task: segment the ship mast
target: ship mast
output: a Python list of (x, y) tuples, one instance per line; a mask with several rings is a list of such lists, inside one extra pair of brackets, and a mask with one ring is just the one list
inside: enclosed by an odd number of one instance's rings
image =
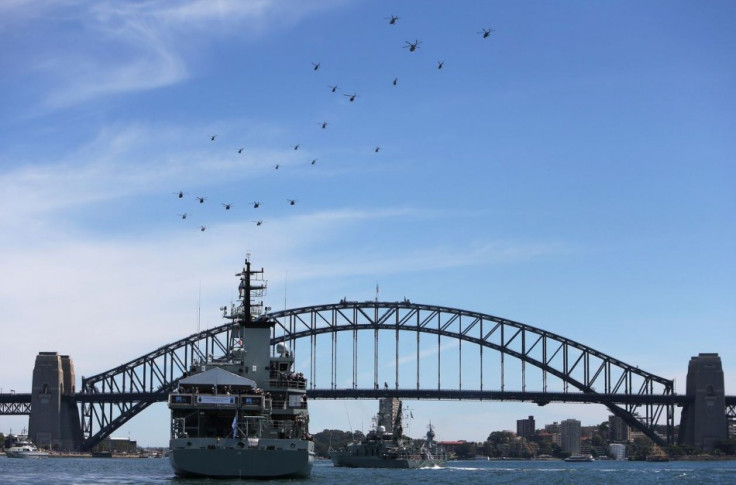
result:
[(245, 336), (244, 331), (245, 327), (253, 323), (255, 317), (260, 317), (263, 313), (263, 300), (257, 300), (265, 295), (266, 283), (263, 277), (264, 272), (263, 268), (256, 270), (251, 269), (251, 263), (248, 256), (245, 260), (245, 265), (242, 271), (236, 274), (240, 278), (239, 293), (240, 308), (236, 311), (232, 312), (228, 318), (238, 322), (238, 327), (237, 334), (242, 343)]

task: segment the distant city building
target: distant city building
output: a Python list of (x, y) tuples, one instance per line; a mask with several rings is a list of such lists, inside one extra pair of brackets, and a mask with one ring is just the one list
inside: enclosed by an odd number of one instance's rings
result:
[(517, 429), (516, 434), (520, 437), (528, 438), (534, 435), (536, 430), (535, 425), (535, 421), (533, 416), (529, 416), (528, 419), (517, 420)]
[(561, 422), (560, 426), (561, 436), (561, 446), (562, 450), (571, 454), (572, 455), (581, 455), (581, 421), (574, 419), (568, 419)]
[(612, 442), (619, 442), (624, 443), (631, 440), (631, 432), (630, 428), (623, 419), (617, 416), (611, 415), (608, 420), (609, 428), (609, 440)]
[(375, 424), (384, 426), (386, 434), (392, 434), (394, 430), (394, 424), (401, 407), (401, 401), (397, 398), (384, 398), (379, 401), (379, 422)]
[(622, 443), (613, 443), (609, 445), (610, 452), (616, 460), (626, 460), (626, 445)]
[(544, 428), (545, 432), (552, 434), (558, 434), (561, 432), (560, 425), (558, 422), (554, 422), (551, 424), (546, 424)]

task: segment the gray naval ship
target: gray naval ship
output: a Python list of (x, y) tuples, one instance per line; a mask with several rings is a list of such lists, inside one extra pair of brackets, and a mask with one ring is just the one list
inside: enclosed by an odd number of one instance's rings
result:
[(229, 310), (223, 306), (224, 317), (233, 322), (225, 357), (214, 359), (209, 357), (192, 368), (168, 397), (168, 405), (171, 411), (170, 463), (177, 477), (250, 478), (266, 479), (277, 478), (304, 478), (310, 476), (314, 458), (314, 443), (308, 431), (308, 414), (306, 396), (306, 382), (302, 375), (294, 372), (294, 356), (286, 346), (280, 343), (272, 353), (270, 339), (275, 322), (262, 313), (262, 303), (254, 300), (264, 295), (265, 282), (262, 278), (263, 270), (253, 271), (247, 258), (243, 271), (235, 276), (240, 276), (239, 301)]
[(444, 466), (446, 459), (446, 454), (434, 440), (435, 436), (434, 431), (430, 423), (425, 440), (420, 446), (415, 445), (411, 439), (403, 437), (402, 412), (402, 404), (400, 400), (395, 398), (382, 398), (379, 402), (379, 412), (374, 421), (374, 427), (362, 441), (350, 443), (344, 450), (329, 451), (329, 455), (334, 466), (358, 468), (415, 468)]

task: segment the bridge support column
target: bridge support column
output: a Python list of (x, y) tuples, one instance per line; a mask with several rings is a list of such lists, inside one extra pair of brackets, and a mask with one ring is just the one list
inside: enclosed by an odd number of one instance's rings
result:
[(40, 352), (36, 358), (33, 374), (31, 404), (31, 412), (29, 420), (29, 437), (40, 447), (69, 451), (79, 449), (82, 442), (82, 436), (78, 409), (73, 398), (75, 391), (75, 377), (73, 363), (69, 356), (59, 355), (55, 352)]
[(697, 357), (692, 357), (689, 363), (686, 386), (686, 394), (693, 397), (693, 403), (684, 406), (682, 411), (678, 443), (695, 447), (704, 451), (712, 451), (716, 442), (727, 439), (728, 435), (725, 404), (724, 376), (720, 357), (714, 353), (700, 353)]

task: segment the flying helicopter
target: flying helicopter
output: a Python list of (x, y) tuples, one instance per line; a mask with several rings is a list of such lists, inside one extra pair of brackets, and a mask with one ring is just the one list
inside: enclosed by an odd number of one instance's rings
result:
[(183, 191), (179, 191), (177, 192), (173, 192), (173, 194), (178, 196), (179, 199), (183, 198), (184, 194), (184, 192)]
[(396, 24), (396, 21), (399, 20), (400, 17), (392, 15), (389, 17), (385, 17), (386, 20), (389, 20), (389, 24), (392, 25)]
[(420, 46), (418, 45), (422, 43), (416, 39), (414, 43), (407, 41), (405, 41), (406, 45), (405, 44), (404, 48), (409, 48), (409, 52), (413, 52)]
[(322, 129), (326, 129), (326, 128), (328, 124), (328, 122), (324, 121), (320, 123)]
[(238, 149), (238, 153), (241, 154), (243, 152), (244, 148), (242, 148), (242, 147)]
[(482, 31), (478, 32), (478, 34), (482, 34), (482, 38), (486, 38), (490, 36), (491, 32), (496, 31), (493, 29), (490, 28), (486, 29), (482, 29)]
[(380, 146), (377, 146), (374, 148), (374, 152), (377, 153), (381, 150), (381, 147)]
[(263, 220), (259, 220), (255, 221), (251, 221), (257, 224), (255, 225), (258, 226), (259, 226), (263, 224)]
[(186, 213), (182, 213), (184, 214), (177, 214), (180, 218), (184, 220), (186, 219), (188, 214)]
[(300, 146), (300, 144), (297, 144), (293, 146), (294, 151), (295, 150), (298, 150)]
[(287, 199), (288, 204), (294, 206), (297, 200), (293, 199)]
[(343, 95), (349, 97), (349, 101), (352, 102), (359, 96), (356, 94), (345, 94)]
[(311, 165), (315, 165), (317, 161), (317, 159), (313, 159), (311, 162)]
[(254, 201), (253, 204), (253, 208), (258, 209), (261, 204), (262, 203), (258, 201)]
[(224, 205), (225, 210), (230, 210), (230, 208), (231, 208), (233, 204), (231, 203), (222, 203), (223, 207)]
[(335, 86), (328, 86), (333, 94), (334, 93), (335, 93), (338, 88), (338, 85), (333, 85)]
[(200, 231), (203, 232), (206, 230), (207, 226), (203, 226), (205, 225), (201, 226), (200, 227)]
[(210, 139), (211, 141), (215, 141), (215, 139), (217, 135), (215, 134), (216, 135), (211, 135)]
[(316, 71), (320, 68), (320, 64), (319, 62), (317, 63), (312, 63), (312, 64), (314, 67), (313, 66), (313, 70)]
[(280, 166), (280, 164), (276, 164), (275, 167), (276, 170), (278, 170)]
[(204, 202), (206, 199), (206, 197), (202, 197), (196, 196), (195, 198), (198, 200), (200, 204), (204, 203)]
[(443, 68), (444, 62), (445, 61), (437, 61), (437, 69), (440, 70)]
[(393, 85), (396, 86), (398, 82), (398, 77), (395, 77), (392, 82)]

